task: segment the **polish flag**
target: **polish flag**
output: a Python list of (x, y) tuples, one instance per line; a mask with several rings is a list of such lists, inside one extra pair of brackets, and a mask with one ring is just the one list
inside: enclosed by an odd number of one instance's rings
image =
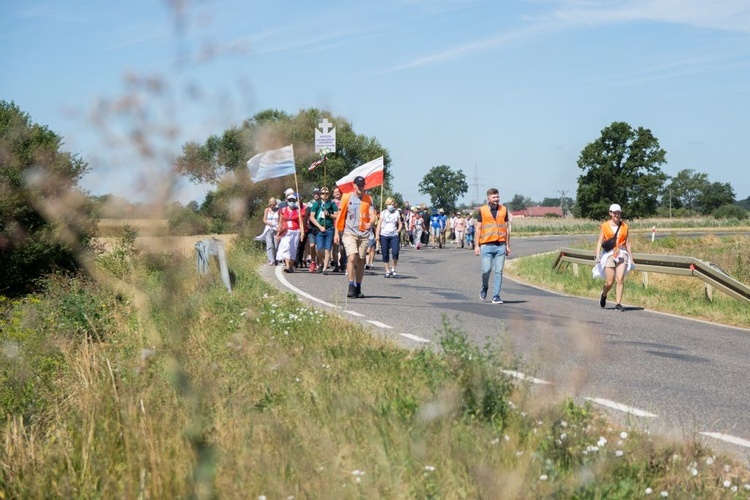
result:
[(347, 175), (338, 180), (336, 183), (342, 193), (350, 192), (354, 190), (353, 181), (357, 176), (361, 176), (365, 178), (365, 190), (371, 189), (378, 186), (382, 185), (384, 181), (384, 160), (382, 156), (356, 168)]

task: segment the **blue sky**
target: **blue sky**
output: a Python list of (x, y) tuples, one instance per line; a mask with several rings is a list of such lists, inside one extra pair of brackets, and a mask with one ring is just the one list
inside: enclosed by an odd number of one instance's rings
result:
[(465, 172), (470, 188), (464, 200), (483, 199), (487, 187), (498, 187), (505, 202), (518, 193), (538, 201), (561, 194), (576, 197), (579, 152), (615, 120), (651, 129), (668, 155), (664, 171), (670, 176), (686, 168), (707, 173), (711, 182), (730, 182), (739, 200), (750, 196), (750, 174), (746, 150), (750, 120), (750, 3), (745, 0), (511, 0), (247, 1), (132, 0), (128, 2), (5, 0), (0, 18), (0, 99), (14, 101), (35, 120), (65, 137), (65, 148), (83, 156), (93, 168), (81, 184), (95, 194), (111, 193), (142, 200), (171, 188), (179, 201), (202, 200), (206, 187), (166, 183), (171, 159), (188, 139), (201, 141), (264, 109), (275, 108), (294, 114), (301, 108), (320, 107), (351, 121), (356, 132), (377, 138), (391, 153), (395, 188), (411, 203), (430, 200), (418, 192), (418, 184), (431, 167), (445, 164)]

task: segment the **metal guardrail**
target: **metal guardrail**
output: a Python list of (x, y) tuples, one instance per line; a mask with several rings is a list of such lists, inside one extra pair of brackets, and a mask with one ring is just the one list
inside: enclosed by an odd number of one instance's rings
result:
[[(633, 253), (633, 257), (636, 264), (636, 270), (646, 273), (650, 272), (697, 277), (707, 284), (707, 296), (711, 299), (711, 286), (738, 300), (750, 303), (750, 287), (738, 281), (722, 270), (716, 265), (690, 257)], [(595, 251), (570, 248), (561, 248), (558, 255), (553, 264), (553, 268), (558, 269), (565, 262), (590, 266), (594, 267), (596, 256)]]

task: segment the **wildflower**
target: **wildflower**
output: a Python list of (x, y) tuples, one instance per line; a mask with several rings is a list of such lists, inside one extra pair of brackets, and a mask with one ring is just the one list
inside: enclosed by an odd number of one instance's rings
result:
[(692, 468), (691, 471), (691, 475), (695, 477), (696, 476), (698, 475), (698, 470), (696, 468)]
[(539, 479), (542, 481), (546, 481), (548, 478), (549, 477), (545, 474), (541, 475)]
[(428, 465), (423, 468), (428, 472), (433, 472), (435, 471), (435, 467), (433, 466)]
[(622, 450), (616, 450), (615, 455), (618, 457), (622, 457), (624, 453), (623, 452)]
[(723, 469), (725, 473), (727, 473), (731, 472), (731, 467), (729, 465), (725, 465)]
[(503, 441), (507, 441), (506, 442), (510, 440), (510, 437), (508, 435), (504, 435), (503, 439), (505, 440)]
[(522, 451), (517, 451), (516, 454), (516, 456), (521, 456), (525, 453)]
[(624, 431), (620, 433), (621, 440), (622, 439), (626, 439), (628, 437), (628, 433)]
[(566, 421), (561, 421), (560, 424), (560, 426), (564, 428), (568, 425)]
[(714, 458), (712, 457), (707, 457), (706, 460), (706, 464), (708, 465), (712, 465), (714, 462)]
[(491, 443), (489, 444), (496, 445), (500, 442), (499, 438), (496, 438), (489, 442)]
[(669, 493), (665, 490), (663, 491), (661, 491), (660, 495), (665, 498), (669, 496)]
[(744, 489), (750, 491), (750, 483), (746, 483), (748, 484), (744, 484)]
[(653, 492), (652, 488), (648, 487), (647, 487), (645, 491), (646, 496), (647, 495), (649, 495)]
[(562, 440), (566, 439), (567, 435), (566, 433), (562, 433), (560, 436), (561, 441)]
[(738, 491), (738, 487), (736, 485), (731, 487), (730, 491), (734, 492), (733, 493)]
[(265, 495), (260, 495), (258, 498), (258, 500), (267, 500)]
[(731, 486), (731, 482), (730, 480), (726, 480), (723, 482), (723, 486), (726, 488), (729, 488)]
[(603, 437), (600, 437), (599, 441), (597, 442), (597, 446), (602, 447), (607, 443), (607, 439)]

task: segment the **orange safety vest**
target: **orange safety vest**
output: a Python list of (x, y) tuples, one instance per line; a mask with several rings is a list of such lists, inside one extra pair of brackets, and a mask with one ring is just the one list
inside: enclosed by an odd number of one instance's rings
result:
[[(614, 251), (613, 255), (616, 256), (619, 254), (619, 248), (625, 246), (628, 235), (628, 226), (625, 222), (621, 222), (620, 228), (617, 237), (616, 245)], [(612, 238), (617, 230), (618, 229), (613, 230), (609, 220), (601, 224), (601, 229), (604, 236), (603, 241)]]
[(507, 208), (502, 205), (498, 205), (497, 218), (493, 219), (489, 205), (485, 205), (480, 208), (480, 216), (481, 228), (478, 241), (480, 245), (495, 242), (503, 243), (507, 241), (508, 226), (507, 221)]
[[(348, 208), (348, 204), (351, 196), (356, 196), (356, 194), (352, 192), (348, 192), (342, 196), (340, 206), (339, 215), (336, 221), (336, 228), (339, 233), (343, 233), (344, 231)], [(364, 194), (359, 207), (360, 211), (360, 222), (359, 231), (365, 231), (365, 226), (370, 220), (370, 208), (373, 204), (371, 196), (367, 194)]]

